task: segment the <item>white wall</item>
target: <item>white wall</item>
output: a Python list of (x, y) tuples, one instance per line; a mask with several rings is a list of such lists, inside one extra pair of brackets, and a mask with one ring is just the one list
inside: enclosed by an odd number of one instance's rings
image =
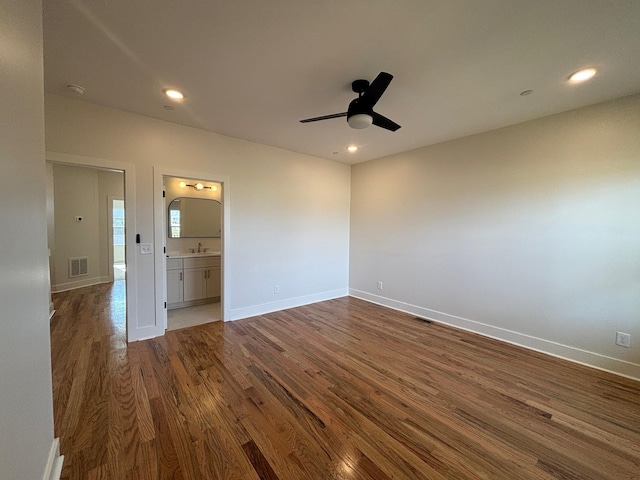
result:
[[(167, 171), (178, 169), (207, 173), (211, 180), (230, 178), (231, 229), (225, 267), (230, 275), (224, 286), (230, 290), (231, 318), (239, 318), (310, 301), (346, 295), (348, 283), (348, 252), (350, 169), (347, 165), (227, 137), (119, 111), (56, 95), (47, 95), (45, 100), (46, 130), (46, 147), (48, 151), (94, 157), (135, 164), (137, 232), (128, 232), (128, 242), (138, 232), (143, 242), (152, 242), (154, 237), (154, 168)], [(130, 340), (161, 334), (163, 325), (156, 325), (154, 313), (154, 256), (139, 254), (137, 265), (138, 280), (137, 289), (137, 318), (128, 320)], [(274, 284), (280, 285), (280, 295), (274, 295)]]
[(41, 479), (44, 475), (50, 452), (54, 450), (51, 371), (48, 316), (49, 306), (46, 210), (45, 203), (46, 179), (44, 157), (43, 69), (41, 1), (1, 1), (0, 6), (0, 66), (2, 73), (2, 88), (0, 92), (0, 202), (4, 224), (0, 232), (0, 364), (0, 477), (4, 479)]
[[(352, 171), (350, 283), (351, 294), (424, 316), (640, 379), (640, 94), (606, 103), (412, 151), (355, 166)], [(632, 349), (613, 345), (617, 330), (632, 334)], [(377, 281), (383, 281), (383, 290), (377, 289)]]
[[(52, 291), (58, 291), (96, 283), (104, 280), (100, 278), (100, 241), (98, 199), (98, 170), (67, 165), (53, 164), (54, 199), (54, 244), (50, 245), (54, 267), (55, 275), (52, 281)], [(84, 257), (88, 258), (88, 276), (71, 278), (69, 274), (68, 259), (74, 257)], [(79, 215), (84, 219), (80, 223), (75, 220)]]

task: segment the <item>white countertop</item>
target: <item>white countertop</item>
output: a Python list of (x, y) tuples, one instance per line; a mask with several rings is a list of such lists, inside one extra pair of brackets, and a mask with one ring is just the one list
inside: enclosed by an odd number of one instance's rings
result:
[(211, 251), (209, 252), (192, 253), (190, 252), (171, 252), (166, 254), (167, 258), (193, 258), (208, 257), (212, 257), (221, 256), (221, 251)]

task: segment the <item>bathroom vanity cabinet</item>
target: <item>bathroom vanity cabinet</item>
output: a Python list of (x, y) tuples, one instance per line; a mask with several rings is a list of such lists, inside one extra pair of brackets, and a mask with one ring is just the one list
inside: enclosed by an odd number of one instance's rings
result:
[(183, 290), (184, 279), (183, 264), (183, 259), (167, 258), (166, 262), (167, 280), (167, 309), (175, 308), (172, 306), (183, 302), (184, 297)]
[(172, 309), (219, 301), (221, 292), (220, 256), (201, 256), (197, 257), (166, 258), (167, 276), (167, 308)]

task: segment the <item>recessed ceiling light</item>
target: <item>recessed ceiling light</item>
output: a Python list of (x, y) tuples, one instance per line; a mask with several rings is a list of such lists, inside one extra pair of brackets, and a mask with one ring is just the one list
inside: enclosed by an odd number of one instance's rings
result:
[(567, 80), (571, 83), (580, 83), (588, 80), (594, 77), (597, 72), (596, 68), (588, 68), (576, 72), (569, 76)]
[(84, 92), (84, 87), (80, 86), (76, 84), (70, 84), (66, 85), (66, 90), (71, 93), (77, 95), (82, 95)]
[(165, 88), (167, 89), (163, 89), (163, 93), (168, 97), (174, 100), (181, 100), (184, 98), (184, 94), (179, 90), (172, 88)]
[(353, 153), (357, 151), (358, 149), (358, 147), (354, 145), (350, 145), (352, 146), (348, 146), (347, 149), (350, 153)]

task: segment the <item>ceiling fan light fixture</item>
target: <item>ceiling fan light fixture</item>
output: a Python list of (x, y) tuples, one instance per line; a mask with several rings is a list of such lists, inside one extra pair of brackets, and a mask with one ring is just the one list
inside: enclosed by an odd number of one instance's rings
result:
[(356, 129), (362, 129), (367, 128), (372, 125), (373, 121), (373, 116), (366, 114), (356, 114), (348, 117), (347, 121), (350, 127)]
[(356, 129), (364, 129), (372, 125), (394, 132), (398, 130), (401, 126), (373, 110), (374, 107), (387, 88), (394, 76), (386, 72), (380, 72), (376, 78), (370, 83), (366, 80), (362, 79), (356, 80), (352, 83), (352, 90), (359, 95), (350, 102), (346, 112), (337, 113), (299, 120), (302, 123), (314, 122), (336, 118), (347, 117), (347, 122), (350, 127)]

